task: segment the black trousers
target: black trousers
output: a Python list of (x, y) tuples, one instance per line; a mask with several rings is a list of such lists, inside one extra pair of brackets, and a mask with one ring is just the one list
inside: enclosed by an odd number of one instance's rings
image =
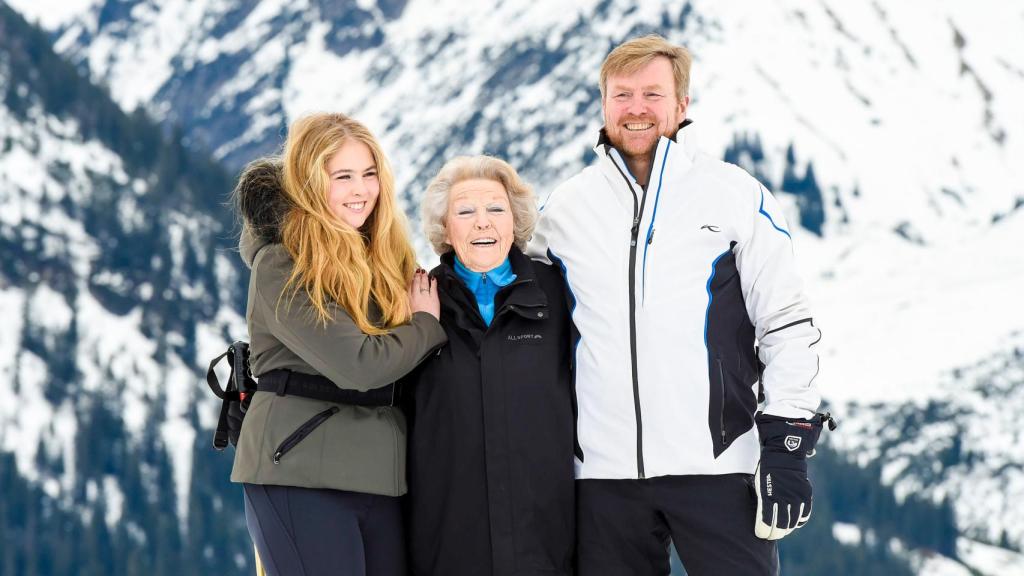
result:
[(248, 529), (268, 576), (406, 576), (406, 567), (403, 531), (398, 498), (337, 490), (265, 485), (244, 484), (245, 512)]
[(744, 474), (669, 476), (637, 480), (576, 480), (578, 576), (666, 576), (670, 574), (669, 543), (671, 539), (689, 576), (774, 576), (780, 573), (776, 543), (760, 539), (753, 534), (756, 506), (751, 476)]

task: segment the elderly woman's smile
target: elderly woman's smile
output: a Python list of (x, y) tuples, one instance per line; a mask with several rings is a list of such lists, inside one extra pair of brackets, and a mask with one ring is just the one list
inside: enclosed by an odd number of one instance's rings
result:
[(498, 266), (505, 260), (514, 239), (514, 221), (507, 192), (500, 182), (488, 179), (468, 179), (456, 183), (451, 189), (446, 217), (447, 235), (446, 242), (452, 246), (463, 265), (475, 272), (487, 272)]

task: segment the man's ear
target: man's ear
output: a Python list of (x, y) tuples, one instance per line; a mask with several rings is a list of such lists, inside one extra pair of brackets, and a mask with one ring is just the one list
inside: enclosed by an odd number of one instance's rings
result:
[(680, 116), (684, 121), (686, 118), (686, 111), (690, 102), (690, 98), (687, 94), (679, 103), (679, 108)]

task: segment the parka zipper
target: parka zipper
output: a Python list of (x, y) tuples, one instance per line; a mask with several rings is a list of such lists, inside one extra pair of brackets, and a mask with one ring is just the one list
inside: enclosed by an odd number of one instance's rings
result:
[(637, 247), (640, 223), (646, 200), (646, 189), (639, 201), (636, 192), (629, 179), (613, 158), (609, 157), (612, 163), (623, 178), (633, 197), (634, 216), (632, 220), (628, 275), (629, 289), (630, 348), (635, 417), (637, 430), (637, 467), (639, 480), (645, 478), (643, 454), (642, 416), (639, 392), (636, 335), (635, 269)]
[(315, 415), (303, 424), (291, 434), (283, 440), (274, 453), (273, 460), (274, 464), (279, 464), (282, 457), (289, 451), (310, 434), (316, 428), (329, 418), (340, 411), (339, 406), (331, 406), (331, 407)]
[(724, 374), (721, 358), (716, 358), (717, 367), (718, 369), (720, 392), (721, 403), (720, 414), (720, 432), (722, 447), (724, 448), (726, 441), (725, 410), (726, 403)]

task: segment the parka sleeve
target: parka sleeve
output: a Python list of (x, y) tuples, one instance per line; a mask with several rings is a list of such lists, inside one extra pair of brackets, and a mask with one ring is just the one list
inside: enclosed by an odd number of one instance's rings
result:
[(446, 342), (447, 338), (438, 320), (427, 312), (416, 312), (409, 323), (398, 327), (383, 335), (367, 335), (360, 330), (347, 312), (333, 302), (328, 308), (333, 320), (324, 325), (316, 319), (313, 306), (304, 290), (299, 290), (292, 300), (290, 293), (281, 297), (291, 268), (290, 259), (282, 246), (268, 247), (266, 256), (259, 260), (253, 270), (256, 280), (255, 297), (271, 334), (320, 374), (326, 377), (341, 388), (364, 391), (391, 384), (409, 372), (433, 351)]
[(780, 207), (773, 196), (762, 186), (754, 181), (746, 218), (750, 226), (737, 254), (737, 261), (745, 302), (759, 345), (759, 358), (765, 364), (763, 383), (766, 402), (764, 413), (789, 418), (809, 418), (819, 406), (821, 396), (815, 382), (819, 366), (819, 359), (815, 347), (822, 337), (816, 324), (797, 269), (791, 236)]

